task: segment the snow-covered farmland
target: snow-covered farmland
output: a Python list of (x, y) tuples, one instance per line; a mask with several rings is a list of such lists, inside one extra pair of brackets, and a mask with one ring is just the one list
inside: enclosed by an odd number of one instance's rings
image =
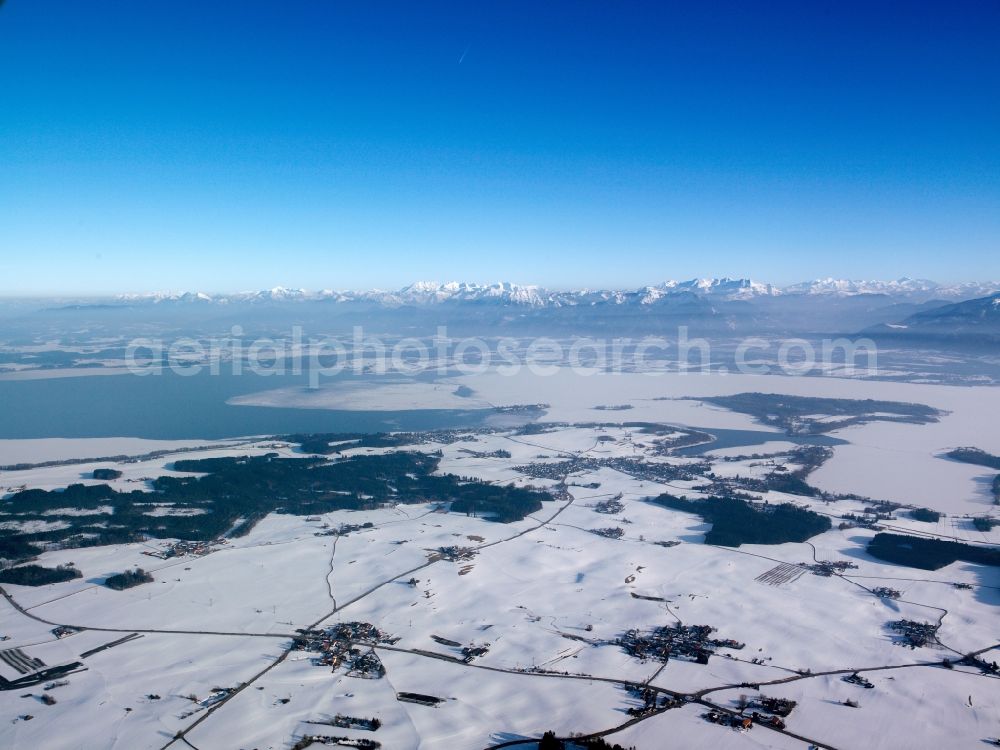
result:
[[(44, 551), (38, 564), (75, 567), (80, 578), (38, 587), (5, 584), (0, 610), (0, 648), (51, 667), (77, 664), (70, 674), (0, 694), (9, 722), (0, 727), (0, 745), (15, 748), (290, 748), (306, 734), (376, 740), (385, 748), (478, 749), (538, 739), (542, 732), (600, 734), (623, 745), (734, 748), (975, 746), (1000, 733), (998, 681), (962, 656), (996, 660), (1000, 568), (959, 561), (931, 572), (887, 564), (865, 551), (875, 531), (843, 518), (866, 513), (865, 498), (794, 495), (758, 486), (779, 471), (796, 471), (799, 446), (742, 414), (673, 397), (754, 390), (910, 400), (949, 411), (938, 424), (873, 424), (840, 430), (832, 458), (805, 478), (830, 490), (829, 467), (873, 449), (856, 437), (886, 429), (914, 465), (947, 463), (936, 452), (965, 442), (996, 450), (996, 439), (962, 389), (837, 381), (833, 391), (794, 379), (740, 382), (733, 378), (683, 376), (684, 388), (635, 374), (622, 381), (545, 379), (519, 385), (508, 379), (469, 380), (469, 385), (492, 403), (548, 403), (546, 422), (530, 430), (500, 429), (449, 433), (400, 448), (437, 456), (439, 471), (492, 483), (549, 489), (555, 497), (521, 520), (507, 524), (448, 510), (448, 498), (305, 516), (272, 512), (244, 535), (176, 548), (176, 539)], [(699, 499), (721, 485), (744, 482), (748, 497), (774, 504), (790, 502), (831, 519), (831, 528), (805, 541), (723, 547), (704, 543), (711, 525), (698, 516), (649, 501), (664, 492)], [(986, 545), (1000, 544), (1000, 530), (976, 530), (967, 515), (995, 515), (992, 506), (969, 490), (970, 474), (946, 475), (947, 501), (908, 500), (943, 512), (936, 522), (915, 521), (904, 506), (877, 521), (886, 531)], [(273, 454), (286, 459), (304, 456), (292, 444), (247, 440), (238, 444), (100, 465), (124, 472), (111, 486), (150, 493), (145, 512), (165, 517), (179, 509), (157, 503), (147, 479), (172, 474), (176, 459)], [(624, 634), (677, 626), (707, 625), (730, 644), (717, 647), (704, 664), (676, 653), (669, 661), (629, 654)], [(373, 654), (384, 673), (362, 674), (296, 644), (303, 634), (356, 622), (371, 623), (387, 637), (349, 643), (360, 655)], [(681, 431), (623, 425), (625, 421), (766, 432), (777, 439), (680, 457), (663, 447)], [(741, 695), (785, 697), (798, 702), (783, 730), (758, 723), (744, 732), (704, 720), (704, 713), (737, 711)], [(4, 486), (55, 488), (82, 481), (89, 464), (4, 472)], [(938, 626), (928, 644), (909, 649), (888, 625), (899, 620)], [(885, 486), (878, 471), (851, 491), (891, 500), (909, 478)], [(138, 568), (154, 580), (119, 592), (104, 585), (109, 576)], [(379, 718), (378, 731), (329, 724), (337, 716)], [(334, 461), (397, 449), (342, 446)], [(846, 563), (833, 575), (815, 575), (818, 560)], [(981, 431), (962, 440), (955, 417)], [(627, 402), (628, 411), (594, 410), (595, 404)], [(0, 675), (12, 681), (23, 677), (4, 660)], [(52, 517), (75, 519), (73, 508), (58, 507)], [(872, 688), (844, 680), (857, 672)], [(93, 517), (115, 523), (100, 505)]]

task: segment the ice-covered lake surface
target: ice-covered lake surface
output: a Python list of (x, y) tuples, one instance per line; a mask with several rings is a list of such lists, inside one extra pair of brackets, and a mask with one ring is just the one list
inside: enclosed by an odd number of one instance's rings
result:
[[(839, 525), (842, 515), (862, 513), (866, 501), (754, 492), (769, 503), (791, 502), (832, 519), (831, 529), (802, 543), (719, 547), (703, 544), (709, 526), (700, 517), (647, 502), (663, 492), (697, 498), (704, 480), (663, 479), (659, 469), (708, 462), (716, 478), (766, 478), (780, 465), (795, 471), (794, 451), (803, 440), (696, 398), (750, 392), (923, 403), (944, 413), (932, 424), (868, 423), (809, 439), (829, 444), (833, 456), (806, 478), (819, 489), (932, 508), (943, 513), (933, 524), (912, 520), (904, 507), (883, 523), (886, 530), (982, 545), (1000, 544), (1000, 529), (977, 531), (971, 516), (998, 516), (986, 481), (997, 472), (944, 459), (943, 452), (967, 444), (1000, 454), (1000, 389), (785, 377), (619, 374), (584, 377), (562, 370), (551, 377), (489, 374), (444, 380), (443, 392), (462, 386), (489, 405), (547, 404), (533, 430), (454, 423), (445, 437), (404, 448), (440, 455), (440, 471), (495, 483), (548, 488), (556, 496), (539, 511), (510, 525), (448, 511), (447, 499), (306, 517), (271, 513), (243, 537), (219, 540), (186, 555), (163, 557), (176, 540), (46, 551), (37, 561), (45, 566), (73, 563), (83, 577), (42, 587), (3, 585), (11, 599), (0, 602), (0, 644), (53, 667), (80, 662), (74, 674), (0, 694), (6, 722), (0, 726), (0, 746), (15, 748), (235, 748), (289, 748), (306, 734), (377, 740), (385, 748), (480, 749), (555, 733), (607, 733), (607, 741), (652, 750), (669, 743), (684, 748), (898, 748), (976, 747), (999, 733), (1000, 687), (973, 665), (941, 666), (975, 650), (994, 661), (1000, 568), (959, 562), (932, 572), (889, 565), (864, 551), (875, 530)], [(0, 465), (174, 450), (132, 462), (54, 465), (0, 473), (0, 491), (94, 483), (93, 468), (116, 468), (123, 476), (108, 482), (117, 489), (148, 489), (147, 478), (170, 474), (176, 459), (268, 454), (300, 459), (296, 446), (249, 438), (142, 440), (125, 431), (112, 440), (83, 436), (0, 441)], [(289, 649), (296, 629), (368, 621), (398, 641), (372, 645), (385, 674), (376, 679), (314, 662), (317, 653)], [(705, 665), (679, 656), (664, 663), (629, 655), (616, 640), (629, 631), (678, 624), (717, 627), (713, 637), (743, 642), (744, 648), (719, 648)], [(796, 700), (784, 733), (759, 722), (743, 733), (702, 719), (710, 709), (737, 711), (741, 695)], [(429, 394), (425, 381), (366, 386), (360, 414), (405, 411)], [(717, 434), (717, 441), (674, 456), (657, 449), (660, 435), (618, 423), (680, 425)], [(940, 625), (935, 643), (913, 649), (901, 646), (887, 624), (903, 619)], [(229, 406), (273, 415), (314, 410), (283, 407), (282, 385), (255, 383), (242, 394), (269, 392), (267, 406)], [(102, 585), (106, 577), (135, 566), (151, 571), (155, 581), (120, 592)], [(380, 718), (376, 732), (324, 725), (337, 715)], [(856, 565), (840, 575), (817, 576), (801, 565), (838, 559)], [(643, 682), (656, 692), (657, 708), (634, 716), (645, 701), (628, 687)], [(19, 679), (17, 652), (0, 661), (0, 677)], [(400, 692), (440, 697), (436, 707), (399, 700)], [(454, 546), (471, 549), (468, 559), (443, 559), (433, 551)], [(573, 462), (573, 474), (548, 476), (536, 467)], [(857, 669), (874, 685), (869, 689), (843, 680)], [(60, 639), (51, 630), (60, 623), (80, 629)], [(385, 452), (384, 448), (349, 448), (342, 456)], [(872, 594), (880, 585), (899, 591), (897, 600)], [(465, 663), (461, 647), (489, 648)], [(344, 403), (332, 398), (328, 414), (339, 415)], [(356, 528), (343, 535), (326, 535), (346, 524)], [(592, 533), (621, 528), (619, 539)], [(276, 425), (247, 434), (280, 434)], [(93, 517), (115, 524), (104, 507)]]
[[(751, 417), (687, 398), (756, 392), (843, 399), (875, 399), (923, 404), (945, 412), (937, 422), (921, 425), (877, 421), (830, 432), (829, 436), (847, 442), (832, 446), (834, 455), (810, 479), (823, 490), (924, 505), (948, 512), (975, 513), (992, 502), (987, 481), (994, 475), (989, 469), (948, 460), (942, 454), (956, 447), (972, 445), (1000, 455), (1000, 388), (989, 386), (974, 387), (864, 381), (825, 377), (791, 377), (701, 374), (665, 375), (617, 374), (582, 377), (567, 370), (546, 378), (525, 372), (513, 377), (490, 374), (461, 380), (483, 397), (495, 403), (517, 400), (530, 392), (532, 400), (549, 403), (545, 420), (574, 422), (615, 420), (646, 421), (685, 425), (706, 430), (769, 430)], [(596, 404), (629, 403), (634, 409), (622, 412), (594, 410)]]

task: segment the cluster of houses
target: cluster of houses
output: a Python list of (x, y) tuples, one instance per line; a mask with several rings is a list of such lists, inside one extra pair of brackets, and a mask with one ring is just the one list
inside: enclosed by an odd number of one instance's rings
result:
[(439, 559), (452, 562), (472, 560), (478, 553), (477, 548), (458, 546), (454, 546), (449, 546), (439, 547), (434, 553)]
[[(731, 727), (744, 731), (749, 730), (755, 724), (782, 730), (786, 727), (784, 719), (788, 717), (797, 704), (794, 700), (761, 696), (751, 701), (747, 700), (746, 696), (742, 696), (740, 705), (741, 709), (738, 714), (715, 710), (703, 714), (703, 718), (709, 722)], [(746, 709), (755, 709), (747, 716)]]
[(843, 681), (848, 683), (857, 685), (866, 689), (874, 689), (874, 684), (866, 678), (862, 676), (859, 673), (855, 672), (850, 675), (842, 677)]
[(209, 541), (197, 541), (181, 540), (171, 544), (160, 550), (144, 550), (143, 554), (160, 559), (169, 559), (184, 556), (204, 556), (215, 551), (217, 546), (228, 543), (223, 538)]
[(308, 651), (317, 654), (312, 660), (315, 665), (330, 666), (333, 671), (343, 666), (349, 676), (373, 679), (384, 677), (385, 669), (373, 649), (363, 650), (356, 644), (396, 643), (399, 639), (389, 635), (370, 623), (358, 622), (345, 622), (321, 630), (315, 629), (299, 629), (297, 637), (293, 640), (292, 650)]
[(624, 535), (624, 530), (620, 527), (608, 527), (606, 528), (599, 528), (590, 530), (593, 534), (611, 539), (621, 539)]
[(749, 731), (753, 725), (753, 719), (749, 717), (736, 714), (732, 714), (715, 710), (712, 710), (702, 715), (702, 718), (711, 723), (733, 728), (740, 731)]
[(751, 713), (751, 718), (754, 723), (768, 726), (777, 729), (785, 729), (785, 722), (779, 716), (769, 715), (764, 715), (755, 711)]
[(291, 750), (304, 750), (316, 745), (351, 747), (366, 750), (376, 750), (381, 747), (381, 743), (375, 740), (364, 738), (357, 738), (341, 737), (322, 735), (304, 735), (292, 746)]
[(331, 725), (344, 728), (354, 728), (369, 731), (376, 731), (381, 725), (381, 721), (377, 718), (363, 718), (347, 716), (337, 714), (331, 722)]
[(653, 659), (666, 663), (671, 657), (691, 660), (701, 664), (707, 664), (710, 656), (719, 648), (742, 649), (746, 645), (731, 639), (719, 639), (710, 637), (716, 628), (705, 625), (689, 625), (678, 624), (671, 626), (662, 626), (648, 632), (643, 632), (633, 629), (628, 631), (615, 641), (630, 655), (640, 659)]
[[(206, 698), (200, 700), (194, 693), (185, 697), (195, 705), (191, 708), (181, 713), (180, 718), (185, 719), (205, 709), (210, 708), (223, 701), (235, 692), (238, 689), (234, 687), (214, 687)], [(149, 699), (158, 699), (158, 697)]]
[[(322, 530), (314, 533), (314, 536), (320, 537), (329, 536), (346, 536), (351, 533), (365, 529), (369, 529), (374, 527), (373, 522), (368, 522), (361, 524), (342, 524), (336, 529), (330, 528), (328, 524), (323, 524), (321, 527)], [(317, 517), (315, 520), (319, 520)]]
[(864, 508), (863, 512), (868, 515), (873, 515), (879, 520), (895, 520), (893, 513), (904, 506), (895, 502), (884, 500), (875, 501), (869, 500), (869, 505)]
[(518, 404), (493, 406), (494, 413), (501, 414), (525, 414), (529, 415), (534, 414), (539, 414), (551, 408), (549, 403), (536, 403), (534, 404)]
[(462, 647), (461, 651), (464, 663), (469, 663), (476, 658), (484, 655), (489, 652), (490, 644), (486, 643), (481, 645), (471, 645)]
[(841, 530), (849, 528), (859, 528), (878, 531), (882, 528), (877, 522), (876, 517), (865, 515), (860, 515), (852, 513), (845, 513), (840, 516), (842, 523), (838, 526)]
[(796, 701), (789, 699), (760, 696), (749, 704), (750, 706), (778, 717), (785, 718), (790, 715), (793, 710), (797, 705)]
[(578, 459), (573, 459), (565, 461), (541, 462), (511, 467), (514, 471), (534, 479), (545, 479), (562, 482), (565, 476), (572, 473), (585, 470), (583, 466), (579, 465), (582, 460)]
[(1000, 674), (1000, 665), (995, 661), (989, 662), (976, 655), (968, 654), (959, 661), (960, 664), (980, 669), (983, 674), (992, 675)]
[(460, 649), (463, 663), (469, 663), (478, 657), (488, 653), (491, 645), (490, 643), (485, 643), (481, 645), (472, 644), (464, 646), (459, 642), (436, 635), (432, 634), (430, 638), (439, 644)]
[(223, 688), (215, 687), (207, 697), (197, 702), (203, 708), (210, 707), (224, 700), (237, 690), (234, 688)]
[(709, 468), (708, 464), (688, 464), (680, 465), (661, 462), (651, 462), (641, 458), (619, 457), (598, 458), (581, 457), (562, 461), (543, 463), (535, 463), (513, 467), (515, 471), (533, 478), (560, 481), (569, 474), (590, 473), (605, 468), (614, 470), (640, 480), (655, 482), (678, 481), (688, 481), (697, 478)]
[(829, 577), (835, 574), (840, 574), (850, 569), (857, 569), (858, 565), (850, 561), (840, 560), (830, 561), (824, 560), (813, 564), (806, 565), (807, 569), (815, 575)]
[(624, 510), (624, 506), (621, 500), (622, 495), (620, 494), (612, 499), (604, 501), (598, 502), (594, 507), (595, 512), (606, 514), (616, 514), (621, 512)]
[(647, 715), (656, 711), (663, 711), (683, 705), (683, 700), (666, 695), (659, 695), (657, 691), (643, 685), (631, 685), (628, 689), (632, 695), (643, 702), (641, 706), (632, 706), (626, 710), (629, 715), (635, 717)]
[(896, 520), (893, 514), (901, 505), (888, 501), (872, 501), (872, 504), (863, 508), (860, 514), (850, 513), (843, 514), (839, 517), (847, 523), (841, 524), (842, 528), (851, 526), (873, 530), (880, 530), (879, 522)]
[(900, 598), (901, 592), (889, 587), (881, 586), (872, 589), (873, 594), (881, 598), (895, 600)]
[(477, 451), (464, 448), (460, 448), (459, 452), (475, 458), (496, 458), (507, 459), (511, 458), (511, 453), (508, 451), (503, 449), (499, 449), (492, 451)]
[(904, 619), (887, 623), (887, 628), (898, 634), (900, 645), (908, 645), (911, 649), (935, 644), (937, 640), (936, 635), (939, 625), (923, 622), (918, 622)]

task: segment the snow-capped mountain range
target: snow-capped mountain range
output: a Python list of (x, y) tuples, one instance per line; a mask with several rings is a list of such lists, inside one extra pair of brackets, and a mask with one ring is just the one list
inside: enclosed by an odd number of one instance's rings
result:
[(490, 284), (455, 282), (444, 283), (420, 281), (397, 290), (338, 291), (326, 289), (315, 292), (279, 287), (268, 290), (215, 295), (202, 292), (162, 292), (121, 295), (115, 299), (123, 304), (150, 304), (173, 303), (208, 304), (267, 303), (305, 301), (358, 302), (385, 306), (426, 305), (449, 303), (490, 303), (515, 306), (552, 307), (609, 304), (655, 305), (663, 301), (680, 299), (682, 295), (721, 301), (736, 301), (783, 296), (799, 296), (852, 297), (864, 295), (876, 295), (918, 302), (932, 299), (954, 301), (983, 297), (1000, 290), (1000, 282), (974, 282), (946, 285), (927, 280), (903, 278), (891, 281), (865, 281), (828, 278), (781, 287), (744, 278), (705, 278), (682, 281), (669, 281), (632, 290), (550, 290), (537, 286), (501, 282)]

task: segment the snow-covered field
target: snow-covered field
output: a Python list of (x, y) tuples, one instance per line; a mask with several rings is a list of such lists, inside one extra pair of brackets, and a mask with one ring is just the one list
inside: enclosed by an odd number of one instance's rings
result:
[(173, 450), (201, 445), (211, 445), (211, 441), (197, 440), (155, 440), (131, 438), (51, 438), (29, 439), (0, 439), (0, 465), (33, 464), (87, 458), (98, 458), (110, 456), (135, 455), (142, 455), (158, 451)]
[[(719, 547), (703, 544), (708, 526), (701, 518), (647, 502), (664, 491), (698, 498), (698, 481), (662, 479), (613, 461), (639, 458), (644, 466), (695, 464), (701, 459), (663, 456), (652, 433), (607, 423), (646, 422), (774, 432), (742, 414), (679, 398), (752, 391), (920, 402), (949, 412), (940, 422), (924, 425), (876, 423), (835, 432), (846, 442), (807, 481), (822, 488), (934, 508), (945, 513), (936, 524), (914, 521), (901, 510), (883, 525), (888, 530), (998, 545), (1000, 530), (977, 532), (964, 515), (996, 515), (981, 480), (989, 471), (941, 459), (938, 453), (963, 444), (1000, 452), (1000, 390), (799, 378), (625, 375), (584, 377), (562, 372), (554, 377), (484, 375), (460, 380), (482, 401), (495, 404), (546, 403), (552, 428), (534, 435), (511, 430), (473, 432), (407, 448), (441, 454), (439, 470), (491, 482), (548, 487), (558, 496), (521, 522), (503, 524), (446, 511), (446, 503), (418, 503), (313, 517), (271, 514), (246, 536), (214, 543), (209, 554), (156, 558), (171, 541), (46, 551), (41, 565), (75, 564), (83, 577), (44, 587), (3, 586), (12, 599), (0, 602), (0, 649), (16, 649), (51, 666), (81, 662), (66, 685), (0, 691), (0, 704), (10, 721), (0, 725), (0, 746), (14, 748), (288, 748), (306, 733), (376, 740), (385, 748), (476, 749), (536, 738), (549, 728), (561, 736), (599, 732), (609, 741), (639, 748), (900, 748), (978, 747), (1000, 733), (1000, 682), (970, 666), (943, 667), (940, 662), (997, 645), (1000, 569), (960, 562), (932, 572), (885, 564), (864, 552), (874, 530), (838, 527), (839, 516), (863, 509), (863, 502), (756, 492), (771, 503), (790, 501), (834, 518), (832, 529), (804, 543)], [(120, 469), (119, 489), (144, 489), (176, 459), (272, 452), (300, 457), (296, 449), (249, 440), (241, 444), (123, 463), (73, 464), (2, 473), (0, 486), (54, 488), (80, 481), (97, 466)], [(296, 630), (354, 621), (370, 622), (399, 640), (374, 646), (386, 675), (370, 680), (314, 663), (309, 652), (288, 649)], [(642, 631), (679, 622), (716, 627), (715, 637), (744, 642), (742, 650), (720, 648), (705, 665), (674, 657), (666, 664), (631, 656), (615, 641), (632, 627)], [(734, 710), (741, 694), (791, 698), (798, 703), (783, 732), (759, 724), (744, 733), (702, 719), (713, 706)], [(709, 452), (712, 472), (719, 477), (764, 477), (796, 447), (778, 435), (763, 445)], [(940, 624), (937, 644), (912, 650), (897, 644), (886, 623), (902, 619)], [(102, 585), (107, 576), (137, 566), (153, 573), (155, 581), (119, 592)], [(633, 716), (643, 701), (628, 687), (645, 684), (677, 707)], [(381, 719), (376, 732), (322, 725), (337, 714)], [(570, 475), (539, 479), (521, 467), (583, 460)], [(841, 559), (856, 564), (842, 575), (817, 576), (798, 565)], [(71, 458), (64, 450), (34, 455), (29, 441), (10, 441), (6, 455)], [(453, 562), (432, 553), (449, 546), (470, 547), (474, 557)], [(440, 698), (436, 707), (397, 700), (406, 691)], [(489, 646), (467, 664), (452, 644)], [(869, 690), (841, 679), (857, 669), (875, 685)], [(78, 458), (108, 455), (85, 442), (72, 446)], [(114, 450), (137, 455), (159, 449), (143, 442)], [(340, 536), (321, 535), (327, 528), (372, 523)], [(602, 514), (595, 504), (617, 498), (622, 509)], [(895, 601), (872, 594), (877, 585), (899, 590)], [(51, 632), (58, 623), (81, 629), (61, 639)], [(134, 633), (139, 636), (90, 655), (84, 653)], [(591, 533), (609, 527), (623, 529), (618, 540)], [(10, 680), (22, 676), (0, 659), (0, 675)], [(597, 410), (598, 405), (628, 403), (630, 411)], [(150, 505), (149, 513), (170, 513), (169, 507)]]

